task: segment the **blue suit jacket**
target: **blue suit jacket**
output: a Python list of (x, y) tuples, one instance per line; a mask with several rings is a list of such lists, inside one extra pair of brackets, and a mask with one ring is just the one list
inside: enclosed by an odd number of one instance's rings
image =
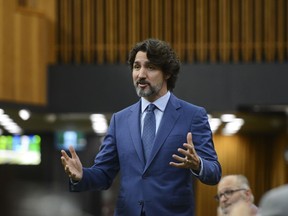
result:
[(107, 134), (102, 144), (100, 152), (96, 156), (94, 165), (89, 168), (83, 168), (83, 179), (76, 185), (69, 184), (71, 191), (81, 191), (91, 189), (99, 190), (108, 189), (111, 185), (116, 174), (120, 171), (120, 189), (118, 199), (115, 210), (115, 215), (132, 216), (140, 216), (141, 209), (144, 208), (147, 216), (194, 216), (194, 203), (193, 180), (196, 177), (189, 169), (176, 168), (169, 165), (169, 161), (173, 161), (172, 155), (177, 153), (177, 149), (183, 147), (183, 143), (187, 142), (187, 133), (192, 132), (193, 143), (198, 154), (202, 160), (203, 172), (201, 176), (196, 176), (201, 182), (212, 185), (217, 184), (221, 177), (221, 167), (218, 161), (213, 142), (207, 115), (205, 109), (188, 103), (175, 97), (172, 93), (165, 110), (156, 136), (154, 145), (150, 156), (145, 163), (141, 140), (140, 127), (141, 103), (140, 101), (125, 109), (113, 115), (110, 124)]

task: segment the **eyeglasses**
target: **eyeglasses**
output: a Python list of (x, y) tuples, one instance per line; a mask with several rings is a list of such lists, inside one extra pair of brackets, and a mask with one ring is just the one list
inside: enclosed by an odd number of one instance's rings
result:
[(227, 199), (231, 197), (234, 193), (242, 190), (247, 190), (243, 188), (239, 188), (241, 189), (229, 190), (228, 190), (222, 193), (215, 195), (214, 197), (218, 202), (222, 197), (223, 196)]

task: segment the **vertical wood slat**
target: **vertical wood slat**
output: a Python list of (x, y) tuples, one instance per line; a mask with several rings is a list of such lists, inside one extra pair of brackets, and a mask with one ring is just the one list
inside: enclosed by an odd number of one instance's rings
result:
[(185, 56), (185, 52), (183, 44), (184, 44), (183, 41), (185, 41), (185, 33), (184, 35), (185, 29), (185, 5), (185, 1), (174, 1), (173, 8), (173, 15), (174, 13), (173, 21), (173, 30), (174, 28), (173, 35), (173, 47), (181, 60), (183, 60), (184, 56)]
[(72, 33), (71, 29), (72, 31), (71, 25), (72, 25), (71, 21), (72, 19), (72, 15), (71, 6), (72, 2), (68, 0), (64, 0), (64, 19), (63, 32), (63, 36), (65, 43), (63, 47), (64, 51), (64, 61), (67, 63), (71, 61), (72, 54), (71, 51), (72, 40), (71, 39)]
[(144, 0), (145, 1), (141, 1), (140, 19), (140, 26), (141, 24), (140, 33), (140, 38), (145, 39), (151, 36), (151, 31), (150, 26), (153, 25), (153, 19), (151, 15), (149, 14), (153, 13), (152, 14), (154, 13), (150, 11), (151, 5), (150, 6), (150, 1)]
[(91, 40), (89, 46), (90, 46), (91, 62), (92, 63), (94, 63), (96, 58), (96, 29), (95, 27), (97, 22), (96, 19), (96, 14), (95, 12), (96, 8), (96, 4), (95, 0), (91, 0), (90, 5), (90, 12), (91, 16), (90, 25), (89, 27), (91, 32)]
[(127, 6), (127, 0), (120, 0), (119, 3), (119, 8), (118, 21), (119, 29), (118, 27), (119, 33), (119, 52), (118, 50), (119, 60), (121, 62), (126, 62), (127, 58), (128, 49), (130, 49), (130, 48), (127, 44), (127, 36), (126, 32), (128, 27), (126, 21), (127, 9), (126, 4)]
[(232, 58), (233, 62), (238, 63), (240, 60), (240, 43), (241, 45), (240, 36), (241, 23), (240, 16), (240, 4), (243, 2), (240, 0), (234, 0), (231, 2), (232, 6), (231, 8), (232, 14), (232, 23), (231, 30), (232, 28), (231, 37), (231, 46)]
[(268, 62), (272, 62), (274, 60), (275, 50), (274, 46), (273, 46), (275, 43), (275, 19), (275, 12), (274, 14), (275, 7), (274, 5), (275, 1), (271, 0), (266, 0), (265, 3), (265, 24), (264, 29), (265, 27), (264, 42), (264, 50), (266, 59), (264, 59)]
[(187, 20), (187, 38), (186, 42), (187, 48), (186, 50), (187, 54), (187, 61), (190, 62), (194, 62), (195, 60), (195, 55), (196, 45), (195, 40), (196, 42), (195, 35), (196, 28), (195, 13), (196, 9), (195, 8), (195, 1), (197, 0), (192, 0), (188, 1), (186, 6)]
[(88, 63), (93, 63), (94, 57), (93, 47), (94, 41), (93, 42), (94, 36), (94, 27), (93, 23), (94, 19), (93, 18), (95, 14), (93, 10), (94, 2), (96, 1), (92, 0), (89, 0), (88, 2), (88, 6), (87, 11), (89, 15), (88, 17), (88, 21), (87, 26), (89, 29), (89, 40), (87, 46), (88, 44), (87, 50), (88, 48), (89, 59)]
[[(196, 3), (197, 4), (196, 6), (197, 10), (196, 11), (197, 15), (196, 20), (196, 45), (196, 55), (200, 62), (204, 62), (207, 61), (207, 13), (208, 8), (207, 4), (207, 0), (197, 0)], [(198, 20), (197, 18), (198, 16)]]
[(166, 0), (164, 4), (164, 21), (165, 19), (164, 26), (165, 24), (164, 32), (164, 36), (163, 34), (164, 39), (170, 43), (172, 42), (172, 25), (173, 15), (172, 0)]
[(84, 1), (83, 2), (83, 54), (85, 55), (83, 55), (86, 60), (87, 63), (91, 63), (90, 42), (91, 42), (91, 30), (90, 25), (91, 17), (90, 10), (91, 6), (90, 4), (90, 0), (86, 0)]
[(286, 11), (285, 15), (287, 16), (284, 17), (285, 21), (285, 37), (286, 35), (285, 40), (285, 53), (284, 53), (286, 61), (287, 61), (288, 57), (288, 28), (287, 30), (288, 22), (288, 12), (287, 14), (288, 8), (288, 3), (286, 0), (286, 5), (285, 9)]
[(59, 8), (58, 19), (58, 39), (59, 37), (58, 42), (59, 55), (60, 61), (64, 62), (64, 46), (66, 42), (64, 36), (63, 30), (64, 26), (64, 14), (65, 10), (64, 5), (64, 1), (58, 1), (58, 5), (60, 9)]
[(81, 22), (81, 0), (74, 0), (73, 11), (74, 11), (73, 18), (73, 58), (76, 63), (81, 63), (81, 54), (83, 50), (82, 49), (82, 41)]
[(128, 0), (128, 11), (127, 15), (128, 21), (128, 30), (127, 28), (128, 36), (128, 40), (131, 46), (140, 40), (140, 25), (139, 27), (140, 19), (140, 10), (139, 5), (140, 5), (139, 1), (132, 0)]
[(284, 37), (285, 33), (285, 27), (287, 31), (288, 26), (286, 24), (285, 26), (284, 17), (286, 11), (287, 14), (287, 10), (285, 11), (285, 9), (284, 0), (278, 0), (276, 8), (277, 7), (276, 12), (277, 10), (277, 16), (276, 20), (278, 24), (277, 27), (277, 35), (276, 42), (277, 40), (276, 46), (278, 61), (280, 62), (284, 62), (284, 57), (285, 47), (284, 45), (285, 41)]
[(96, 3), (96, 23), (97, 21), (96, 28), (96, 49), (97, 63), (99, 64), (103, 64), (104, 62), (104, 37), (105, 33), (104, 24), (104, 15), (105, 17), (104, 10), (105, 12), (104, 1), (106, 0), (97, 0)]
[(106, 0), (106, 25), (105, 25), (107, 29), (106, 39), (107, 61), (109, 63), (111, 63), (116, 62), (116, 58), (117, 38), (118, 34), (117, 36), (118, 31), (117, 24), (117, 4), (118, 0)]
[(162, 39), (163, 39), (163, 34), (162, 36), (163, 30), (162, 31), (163, 25), (162, 26), (163, 19), (163, 0), (152, 0), (150, 4), (150, 8), (147, 9), (150, 10), (151, 10), (151, 25), (150, 23), (151, 29), (151, 36), (152, 34), (155, 38)]
[(218, 47), (218, 30), (217, 32), (218, 26), (217, 7), (217, 1), (210, 1), (209, 6), (209, 13), (207, 14), (210, 14), (209, 19), (209, 35), (208, 33), (209, 39), (209, 50), (208, 50), (210, 58), (209, 59), (212, 63), (216, 63), (218, 59), (217, 58), (217, 53), (219, 52)]
[(245, 62), (248, 62), (252, 60), (252, 54), (253, 50), (252, 45), (253, 40), (252, 37), (253, 37), (252, 32), (253, 25), (252, 10), (252, 3), (254, 3), (250, 0), (243, 0), (242, 3), (242, 48), (243, 58)]
[(219, 29), (220, 39), (219, 37), (220, 45), (220, 50), (219, 54), (220, 56), (220, 60), (225, 63), (227, 63), (229, 62), (230, 50), (231, 34), (230, 36), (231, 28), (230, 30), (231, 26), (230, 19), (231, 21), (230, 13), (230, 9), (229, 11), (230, 5), (230, 0), (220, 0), (219, 9), (220, 18), (219, 21)]
[(67, 30), (67, 39), (68, 43), (67, 48), (67, 58), (68, 62), (71, 62), (73, 58), (73, 52), (72, 54), (73, 46), (73, 39), (72, 41), (73, 36), (72, 25), (73, 15), (72, 10), (73, 6), (73, 2), (69, 1), (68, 0), (67, 7), (68, 12), (67, 21), (66, 21), (68, 29)]
[(255, 61), (259, 63), (262, 61), (263, 49), (263, 17), (263, 9), (262, 11), (263, 5), (262, 0), (255, 0), (255, 26), (254, 31), (255, 39), (254, 43), (255, 55)]

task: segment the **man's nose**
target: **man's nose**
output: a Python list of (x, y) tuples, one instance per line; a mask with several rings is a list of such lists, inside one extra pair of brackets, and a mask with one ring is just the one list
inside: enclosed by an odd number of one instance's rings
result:
[(143, 66), (142, 68), (140, 68), (138, 76), (141, 78), (145, 78), (147, 75), (146, 70)]

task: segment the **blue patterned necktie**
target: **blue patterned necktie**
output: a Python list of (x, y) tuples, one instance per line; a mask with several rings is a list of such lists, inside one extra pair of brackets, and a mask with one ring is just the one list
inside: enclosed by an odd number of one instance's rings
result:
[(144, 123), (143, 130), (142, 138), (144, 153), (146, 162), (151, 152), (153, 146), (156, 130), (156, 123), (154, 111), (156, 107), (154, 104), (150, 104), (146, 110), (146, 115), (144, 119)]

